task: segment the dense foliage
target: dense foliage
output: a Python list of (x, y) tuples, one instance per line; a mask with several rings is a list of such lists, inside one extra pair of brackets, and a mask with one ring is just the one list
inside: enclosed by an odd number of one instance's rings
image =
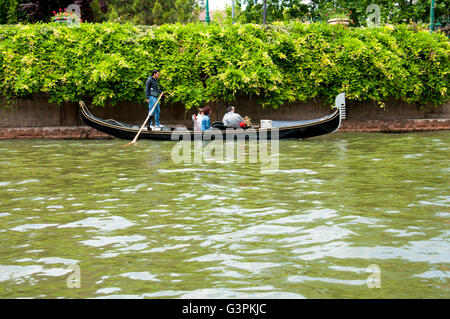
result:
[(450, 43), (444, 35), (405, 25), (369, 29), (344, 27), (318, 23), (309, 25), (294, 22), (273, 25), (264, 30), (259, 25), (229, 25), (179, 24), (149, 27), (110, 23), (96, 24), (81, 23), (79, 27), (69, 27), (54, 23), (46, 24), (4, 26), (0, 28), (0, 94), (9, 98), (27, 97), (39, 92), (48, 93), (52, 102), (75, 101), (92, 96), (94, 105), (102, 105), (126, 100), (140, 102), (144, 101), (144, 83), (153, 68), (159, 68), (162, 74), (161, 83), (168, 95), (169, 100), (183, 102), (188, 108), (216, 100), (232, 100), (239, 94), (251, 95), (265, 105), (276, 107), (288, 101), (325, 97), (330, 103), (337, 94), (344, 91), (349, 99), (381, 102), (390, 97), (400, 98), (408, 102), (433, 102), (439, 104), (449, 100), (449, 64)]

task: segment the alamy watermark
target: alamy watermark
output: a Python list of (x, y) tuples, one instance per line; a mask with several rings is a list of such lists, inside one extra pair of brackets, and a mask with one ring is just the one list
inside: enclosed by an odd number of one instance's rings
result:
[(380, 26), (381, 22), (381, 7), (375, 4), (371, 4), (367, 7), (366, 12), (367, 14), (368, 12), (368, 16), (366, 20), (367, 24), (368, 27), (371, 28)]
[(79, 5), (75, 4), (71, 4), (66, 8), (66, 12), (69, 13), (69, 14), (66, 19), (67, 21), (67, 25), (70, 27), (77, 27), (80, 25), (81, 21), (81, 10)]
[(68, 269), (74, 271), (67, 277), (66, 281), (67, 287), (72, 289), (73, 288), (81, 288), (81, 271), (80, 267), (76, 264), (72, 264), (68, 266)]
[(245, 130), (241, 128), (221, 130), (213, 128), (202, 133), (194, 133), (184, 130), (176, 130), (172, 132), (171, 139), (179, 142), (172, 148), (171, 155), (173, 163), (216, 163), (231, 162), (235, 161), (239, 164), (245, 163), (256, 164), (260, 164), (261, 173), (266, 174), (275, 173), (279, 167), (279, 128), (261, 129), (258, 130), (251, 128)]
[(374, 288), (381, 288), (381, 269), (379, 265), (375, 264), (372, 264), (367, 267), (367, 271), (372, 273), (373, 274), (369, 275), (366, 281), (367, 287), (371, 289)]
[[(366, 9), (366, 13), (368, 14), (366, 21), (368, 27), (370, 28), (377, 27), (381, 25), (381, 8), (379, 5), (371, 3)], [(418, 0), (412, 0), (411, 4), (416, 5), (418, 1)]]

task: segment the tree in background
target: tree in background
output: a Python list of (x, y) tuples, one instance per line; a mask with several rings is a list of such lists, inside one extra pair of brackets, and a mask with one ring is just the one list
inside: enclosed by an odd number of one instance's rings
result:
[(163, 21), (162, 14), (163, 16), (163, 10), (162, 5), (158, 2), (160, 1), (156, 0), (152, 10), (153, 19), (155, 24), (161, 24)]
[(107, 20), (122, 22), (132, 22), (136, 24), (151, 25), (156, 24), (173, 23), (177, 22), (184, 23), (190, 22), (196, 20), (196, 14), (198, 7), (197, 0), (110, 0), (106, 1), (107, 10), (103, 18)]
[(105, 21), (104, 13), (107, 11), (107, 7), (106, 0), (92, 0), (90, 4), (91, 10), (92, 8), (93, 20), (95, 22), (100, 22)]
[(310, 12), (310, 6), (304, 3), (300, 0), (285, 0), (284, 3), (285, 8), (283, 12), (284, 20), (289, 20), (302, 18)]
[(13, 24), (25, 19), (25, 17), (24, 13), (20, 10), (19, 11), (19, 6), (25, 1), (23, 0), (1, 0), (0, 3), (0, 24)]
[[(406, 23), (411, 21), (428, 23), (430, 14), (430, 0), (419, 0), (415, 1), (411, 0), (402, 0), (398, 1), (386, 0), (338, 0), (334, 1), (324, 0), (311, 0), (311, 4), (312, 10), (320, 10), (332, 7), (335, 7), (337, 10), (342, 9), (347, 9), (352, 10), (352, 19), (354, 19), (357, 25), (364, 25), (368, 15), (366, 11), (368, 6), (371, 4), (375, 4), (379, 6), (381, 10), (381, 21), (385, 23), (390, 23), (394, 24), (401, 23)], [(450, 0), (436, 0), (436, 15), (448, 14), (448, 8), (450, 8)]]
[[(267, 19), (268, 23), (282, 20), (304, 19), (306, 15), (313, 16), (321, 15), (324, 12), (334, 7), (337, 11), (347, 9), (352, 11), (351, 17), (355, 22), (356, 25), (365, 25), (368, 14), (366, 13), (367, 7), (371, 4), (376, 4), (380, 6), (382, 22), (389, 23), (402, 23), (411, 21), (428, 23), (430, 14), (430, 0), (402, 0), (398, 1), (386, 0), (310, 0), (308, 4), (301, 0), (267, 0)], [(244, 8), (238, 20), (242, 22), (253, 23), (262, 23), (262, 0), (240, 0), (236, 1)], [(436, 16), (445, 15), (449, 15), (450, 5), (450, 0), (436, 0)]]
[(179, 22), (185, 22), (192, 21), (193, 17), (193, 13), (196, 5), (196, 1), (176, 0), (174, 5), (175, 7), (175, 13), (174, 11), (176, 21)]
[(196, 0), (87, 0), (0, 0), (0, 24), (15, 23), (19, 21), (39, 22), (37, 21), (49, 22), (53, 15), (53, 11), (66, 8), (71, 4), (75, 4), (80, 6), (82, 21), (98, 22), (111, 20), (124, 23), (129, 22), (146, 25), (155, 24), (173, 23), (178, 22), (185, 23), (190, 22), (195, 20), (197, 16), (198, 5)]
[[(33, 22), (42, 21), (46, 22), (50, 21), (53, 11), (65, 8), (72, 3), (80, 6), (83, 21), (98, 22), (104, 21), (131, 22), (137, 24), (160, 24), (177, 22), (186, 23), (196, 20), (199, 8), (198, 1), (194, 0), (0, 0), (0, 24), (16, 23), (20, 21), (26, 21)], [(304, 20), (309, 17), (322, 15), (327, 10), (333, 7), (336, 11), (347, 9), (352, 11), (351, 16), (356, 26), (365, 25), (368, 14), (366, 10), (371, 3), (379, 5), (381, 9), (381, 18), (384, 23), (403, 23), (411, 21), (428, 23), (430, 14), (430, 0), (311, 0), (307, 2), (300, 0), (267, 0), (267, 22), (271, 23), (275, 21)], [(262, 23), (262, 6), (263, 0), (235, 0), (237, 13), (235, 21), (243, 23)], [(436, 17), (450, 14), (450, 0), (436, 0)], [(231, 21), (231, 12), (226, 8), (227, 15), (226, 19)]]
[[(261, 24), (263, 19), (263, 1), (253, 0), (242, 0), (242, 6), (246, 8), (241, 12), (241, 21), (247, 23), (257, 23)], [(268, 23), (279, 20), (283, 20), (283, 12), (282, 1), (278, 0), (266, 0), (267, 14), (266, 18)]]

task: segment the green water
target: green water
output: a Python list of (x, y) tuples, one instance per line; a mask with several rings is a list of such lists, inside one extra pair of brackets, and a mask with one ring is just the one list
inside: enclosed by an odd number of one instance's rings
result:
[[(121, 148), (125, 141), (72, 141), (14, 140), (0, 141), (0, 298), (7, 298), (220, 298), (450, 298), (450, 292), (450, 170), (449, 159), (450, 131), (418, 134), (335, 134), (303, 141), (279, 141), (279, 170), (274, 174), (263, 174), (260, 164), (238, 163), (226, 160), (207, 164), (175, 164), (170, 157), (174, 143), (142, 141), (137, 147)], [(380, 288), (368, 288), (368, 277), (377, 275), (368, 270), (368, 265), (378, 265), (380, 272)], [(80, 288), (68, 288), (67, 278), (75, 275), (70, 265), (78, 265), (80, 272)]]

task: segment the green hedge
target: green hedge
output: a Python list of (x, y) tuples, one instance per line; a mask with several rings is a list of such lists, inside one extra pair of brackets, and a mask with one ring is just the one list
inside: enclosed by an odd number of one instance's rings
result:
[(286, 102), (322, 97), (331, 102), (338, 93), (345, 91), (348, 99), (379, 102), (381, 107), (390, 96), (411, 102), (443, 104), (449, 100), (449, 41), (445, 36), (423, 30), (411, 29), (406, 25), (368, 29), (333, 26), (320, 23), (309, 25), (294, 23), (272, 25), (265, 31), (258, 25), (206, 25), (198, 23), (183, 25), (179, 24), (148, 27), (112, 23), (96, 24), (82, 23), (78, 28), (52, 24), (14, 25), (0, 26), (0, 94), (10, 99), (28, 97), (39, 92), (49, 93), (51, 102), (77, 101), (90, 96), (96, 106), (125, 100), (143, 102), (145, 81), (153, 68), (160, 68), (162, 75), (160, 82), (171, 101), (184, 103), (187, 108), (201, 105), (207, 101), (232, 100), (239, 94), (251, 95), (265, 105), (276, 107)]

